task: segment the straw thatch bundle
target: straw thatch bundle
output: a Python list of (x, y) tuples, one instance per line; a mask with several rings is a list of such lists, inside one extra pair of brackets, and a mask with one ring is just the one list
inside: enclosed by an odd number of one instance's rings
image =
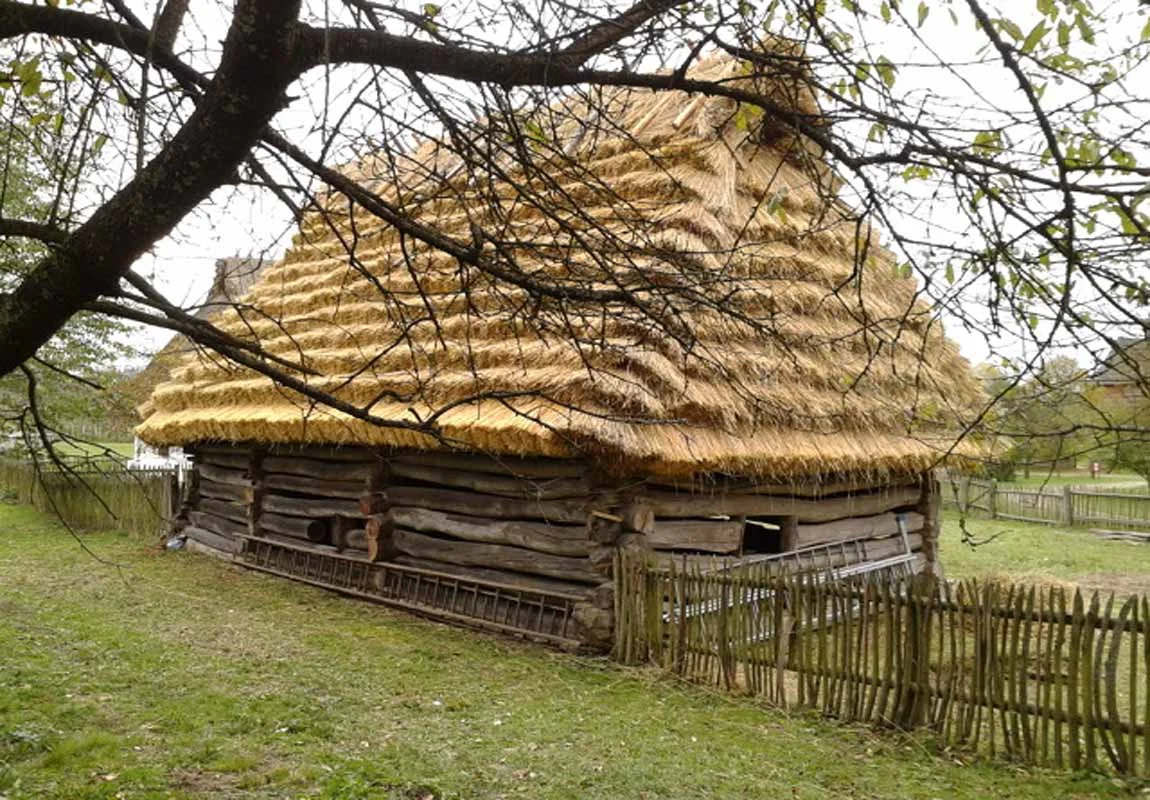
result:
[[(979, 394), (965, 362), (868, 229), (833, 197), (838, 187), (814, 145), (785, 126), (727, 100), (627, 90), (489, 120), (488, 151), (458, 155), (459, 141), (428, 142), (407, 157), (369, 158), (346, 172), (389, 204), (482, 255), (495, 269), (467, 263), (397, 231), (340, 194), (309, 215), (282, 262), (270, 267), (239, 308), (220, 314), (218, 325), (315, 370), (308, 383), (386, 419), (415, 422), (437, 413), (437, 433), (456, 445), (488, 452), (563, 456), (590, 452), (606, 467), (679, 477), (716, 471), (778, 479), (825, 473), (909, 474), (930, 465), (953, 441), (959, 415)], [(376, 426), (321, 407), (245, 369), (192, 355), (155, 394), (140, 436), (159, 445), (206, 440), (443, 447), (442, 440), (414, 431)], [(815, 125), (819, 120), (813, 96), (794, 71), (770, 81), (730, 58), (714, 57), (699, 66), (696, 77), (743, 82)]]

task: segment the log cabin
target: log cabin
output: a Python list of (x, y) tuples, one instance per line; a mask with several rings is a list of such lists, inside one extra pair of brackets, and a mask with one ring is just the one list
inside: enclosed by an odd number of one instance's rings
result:
[[(837, 563), (879, 563), (901, 554), (914, 569), (937, 569), (938, 502), (931, 469), (956, 446), (962, 411), (979, 399), (979, 385), (904, 270), (838, 195), (841, 185), (812, 142), (724, 98), (618, 89), (587, 109), (578, 96), (542, 110), (547, 139), (536, 149), (493, 162), (500, 174), (480, 181), (446, 142), (429, 139), (405, 158), (365, 159), (342, 174), (452, 242), (473, 242), (477, 231), (495, 231), (477, 259), (463, 258), (380, 219), (379, 208), (341, 186), (309, 211), (284, 258), (265, 269), (242, 302), (213, 318), (218, 327), (298, 366), (291, 377), (348, 405), (341, 409), (225, 359), (192, 353), (152, 395), (138, 435), (156, 445), (180, 445), (195, 457), (195, 478), (177, 523), (190, 542), (253, 567), (464, 624), (509, 631), (565, 646), (605, 647), (612, 633), (612, 570), (618, 552), (636, 549), (664, 559), (750, 559), (790, 553)], [(743, 81), (809, 119), (819, 119), (814, 96), (798, 79), (752, 75), (735, 59), (713, 55), (694, 69), (697, 77)]]

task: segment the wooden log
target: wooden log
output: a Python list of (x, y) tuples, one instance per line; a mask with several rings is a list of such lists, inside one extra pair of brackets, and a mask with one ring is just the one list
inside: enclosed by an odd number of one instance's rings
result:
[(238, 551), (238, 542), (230, 538), (194, 525), (184, 527), (183, 535), (205, 546), (224, 553), (233, 554)]
[(295, 475), (279, 474), (267, 474), (263, 484), (270, 490), (289, 491), (321, 497), (328, 497), (356, 499), (363, 493), (363, 481), (333, 481)]
[(247, 525), (249, 536), (259, 536), (262, 532), (260, 521), (264, 511), (264, 502), (267, 490), (265, 483), (266, 476), (262, 466), (265, 455), (264, 450), (256, 450), (252, 452), (248, 473), (251, 483), (247, 504)]
[(503, 545), (440, 539), (397, 527), (393, 534), (393, 543), (398, 553), (419, 558), (429, 558), (459, 565), (503, 569), (578, 582), (597, 584), (602, 583), (602, 576), (591, 568), (587, 558), (573, 558)]
[(343, 549), (367, 551), (368, 547), (365, 528), (355, 528), (343, 532)]
[(584, 462), (562, 459), (505, 457), (474, 453), (420, 451), (416, 452), (399, 452), (389, 456), (389, 461), (394, 464), (488, 473), (498, 475), (532, 479), (562, 478), (566, 477), (583, 478), (587, 473), (587, 466)]
[(471, 515), (504, 519), (539, 519), (555, 523), (584, 523), (591, 509), (609, 507), (612, 503), (610, 496), (604, 495), (589, 498), (550, 500), (528, 500), (464, 491), (426, 487), (390, 486), (386, 489), (389, 500), (393, 505), (412, 506), (451, 512), (467, 510)]
[(876, 493), (829, 498), (816, 500), (791, 497), (759, 495), (695, 495), (652, 492), (644, 495), (644, 500), (650, 503), (658, 518), (693, 517), (722, 515), (773, 516), (795, 516), (800, 523), (823, 522), (851, 517), (867, 516), (913, 505), (918, 502), (921, 492), (919, 487), (900, 487)]
[(208, 498), (204, 498), (196, 505), (195, 510), (200, 510), (246, 525), (247, 521), (247, 507), (238, 503)]
[(303, 445), (290, 447), (280, 446), (275, 447), (271, 454), (278, 457), (294, 457), (322, 461), (336, 461), (354, 463), (369, 464), (380, 460), (380, 455), (376, 449), (357, 445), (352, 446), (326, 445)]
[(529, 591), (551, 594), (582, 597), (589, 589), (585, 584), (528, 575), (499, 569), (463, 566), (438, 560), (399, 555), (393, 560), (396, 564), (445, 573), (467, 579), (500, 584)]
[(513, 498), (522, 498), (543, 500), (576, 497), (586, 497), (592, 494), (593, 488), (590, 481), (584, 478), (556, 478), (532, 480), (494, 475), (486, 473), (452, 469), (391, 461), (389, 465), (390, 480), (394, 483), (397, 478), (419, 481)]
[(652, 507), (648, 504), (633, 499), (624, 504), (620, 510), (623, 528), (628, 531), (648, 535), (654, 531), (656, 524), (656, 516)]
[(589, 561), (591, 568), (604, 577), (609, 577), (613, 572), (613, 568), (616, 551), (615, 547), (608, 545), (593, 545), (589, 553)]
[[(846, 519), (825, 523), (797, 525), (796, 549), (816, 544), (834, 542), (857, 538), (882, 538), (899, 532), (896, 513), (887, 513), (865, 517)], [(917, 512), (906, 512), (907, 531), (918, 531), (924, 527), (925, 519), (923, 515)]]
[(263, 509), (276, 513), (315, 518), (336, 516), (353, 517), (362, 517), (358, 502), (336, 498), (300, 498), (268, 493), (263, 499)]
[[(668, 551), (654, 551), (653, 557), (657, 565), (663, 569), (670, 568), (672, 561), (676, 570), (687, 569), (709, 570), (738, 564), (741, 559), (728, 556), (714, 555), (694, 555)], [(866, 543), (866, 556), (869, 561), (875, 561), (905, 553), (901, 535), (879, 540), (871, 540)], [(829, 555), (823, 554), (814, 556), (806, 566), (828, 567), (841, 566), (845, 563), (843, 554), (832, 551)], [(922, 537), (919, 532), (907, 536), (913, 553), (919, 551), (922, 546)]]
[(365, 537), (369, 561), (393, 560), (397, 552), (394, 545), (394, 527), (389, 515), (381, 514), (374, 514), (368, 518), (365, 528)]
[(198, 464), (246, 472), (250, 464), (251, 454), (248, 450), (234, 449), (228, 450), (206, 450), (199, 453), (196, 460)]
[(193, 526), (227, 537), (238, 537), (248, 534), (247, 525), (200, 510), (193, 510), (188, 512), (188, 518)]
[(195, 466), (203, 478), (218, 483), (244, 488), (248, 488), (252, 485), (246, 469), (242, 470), (214, 466), (207, 464), (203, 464)]
[(197, 487), (198, 493), (202, 496), (228, 501), (241, 502), (247, 502), (249, 488), (231, 484), (218, 483), (207, 479), (201, 476)]
[(375, 492), (363, 493), (357, 499), (359, 512), (365, 517), (374, 514), (381, 513), (387, 510), (389, 506), (389, 502), (386, 494), (381, 491), (373, 491)]
[[(648, 485), (661, 488), (665, 487), (679, 493), (718, 494), (758, 494), (776, 496), (789, 496), (813, 499), (827, 498), (837, 495), (865, 493), (887, 488), (888, 484), (870, 479), (847, 479), (836, 481), (827, 481), (820, 479), (802, 480), (791, 483), (765, 483), (734, 478), (700, 481), (677, 481), (654, 478), (648, 481)], [(898, 484), (901, 488), (915, 485), (909, 480), (899, 479)]]
[[(940, 529), (941, 488), (937, 479), (933, 474), (927, 474), (916, 510), (923, 519), (922, 527), (924, 540), (923, 551), (926, 557), (926, 571), (937, 577), (942, 577), (942, 568), (939, 557), (938, 546), (938, 540)], [(918, 526), (911, 526), (912, 530)]]
[(330, 481), (362, 481), (367, 479), (374, 468), (374, 463), (365, 463), (334, 461), (329, 462), (320, 460), (290, 456), (275, 455), (265, 457), (263, 467), (266, 473), (286, 474)]
[(647, 537), (651, 547), (657, 549), (671, 549), (694, 550), (718, 553), (737, 553), (742, 547), (744, 524), (739, 520), (675, 520), (657, 519), (652, 532)]
[(782, 518), (780, 525), (780, 543), (782, 552), (789, 552), (798, 549), (799, 529), (798, 518), (792, 515)]
[(572, 610), (571, 618), (574, 637), (586, 646), (601, 651), (609, 650), (613, 643), (614, 613), (614, 608), (604, 609), (590, 602), (576, 603)]
[(391, 520), (396, 526), (416, 531), (440, 533), (468, 541), (502, 544), (565, 556), (587, 556), (591, 548), (584, 527), (552, 525), (546, 523), (517, 520), (496, 520), (405, 506), (391, 506), (390, 511)]
[(325, 521), (264, 512), (261, 516), (260, 521), (261, 535), (266, 531), (270, 531), (299, 540), (303, 540), (315, 543), (324, 543), (330, 541), (329, 524)]
[(588, 517), (586, 528), (586, 538), (591, 542), (608, 545), (614, 543), (623, 532), (622, 524), (622, 518), (617, 516), (594, 510)]
[[(885, 539), (868, 541), (866, 545), (866, 553), (868, 560), (878, 560), (904, 554), (905, 548), (901, 536), (893, 536)], [(923, 538), (921, 534), (916, 532), (907, 536), (912, 552), (919, 552), (923, 545)]]

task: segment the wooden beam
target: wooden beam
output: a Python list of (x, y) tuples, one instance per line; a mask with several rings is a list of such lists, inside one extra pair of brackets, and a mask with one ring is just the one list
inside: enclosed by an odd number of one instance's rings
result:
[[(797, 529), (796, 547), (800, 548), (812, 545), (865, 537), (879, 538), (899, 533), (896, 513), (888, 512), (883, 514), (839, 520), (827, 523), (807, 524), (798, 524)], [(907, 526), (908, 532), (921, 530), (924, 525), (924, 516), (917, 512), (906, 512)]]
[(265, 512), (261, 514), (260, 523), (261, 531), (270, 531), (299, 540), (315, 543), (323, 543), (329, 541), (329, 534), (328, 523), (324, 521)]
[(575, 497), (589, 497), (595, 489), (587, 478), (553, 478), (537, 480), (527, 480), (484, 473), (392, 461), (389, 465), (390, 479), (393, 484), (396, 478), (402, 478), (508, 497), (544, 500)]
[(602, 576), (592, 569), (587, 559), (553, 555), (515, 547), (440, 539), (397, 527), (393, 534), (393, 543), (399, 553), (418, 558), (428, 558), (464, 566), (494, 568), (539, 575), (570, 581), (595, 584), (602, 583)]
[(264, 484), (268, 489), (288, 491), (322, 497), (331, 497), (355, 499), (361, 495), (363, 490), (362, 481), (343, 481), (325, 480), (295, 475), (279, 474), (267, 474), (264, 480)]
[(650, 546), (656, 549), (677, 549), (702, 551), (725, 554), (736, 553), (740, 551), (743, 539), (743, 524), (741, 520), (674, 520), (656, 519), (652, 532), (646, 536)]
[(263, 450), (253, 449), (250, 455), (250, 462), (248, 472), (251, 483), (247, 504), (247, 524), (249, 536), (258, 536), (262, 533), (261, 523), (264, 507), (264, 502), (267, 491), (265, 484), (265, 474), (262, 467), (264, 456)]
[(250, 455), (245, 449), (234, 448), (227, 450), (201, 450), (197, 455), (196, 460), (198, 464), (234, 470), (246, 471), (249, 465)]
[(452, 452), (420, 451), (416, 452), (398, 452), (387, 459), (394, 464), (488, 473), (496, 475), (538, 479), (561, 478), (583, 478), (587, 473), (587, 466), (584, 462), (562, 459), (505, 457), (474, 453)]
[(653, 492), (645, 494), (644, 499), (652, 505), (657, 516), (663, 518), (721, 515), (774, 516), (795, 516), (800, 523), (823, 522), (850, 517), (867, 516), (917, 504), (921, 494), (920, 487), (899, 487), (880, 492), (815, 500), (792, 497), (781, 497), (763, 495), (701, 494), (696, 495)]
[(481, 493), (431, 487), (388, 486), (387, 493), (390, 502), (395, 505), (413, 506), (451, 512), (467, 510), (471, 515), (505, 519), (539, 519), (551, 522), (583, 523), (592, 509), (610, 507), (613, 499), (608, 495), (591, 498), (547, 500), (528, 500)]
[(589, 590), (585, 584), (552, 579), (492, 568), (470, 567), (431, 559), (400, 555), (393, 560), (398, 564), (455, 575), (465, 579), (497, 583), (530, 591), (555, 594), (572, 595), (581, 595)]
[(392, 506), (390, 512), (392, 522), (399, 527), (417, 531), (440, 533), (468, 541), (509, 545), (557, 555), (583, 557), (588, 556), (590, 545), (584, 527), (550, 525), (546, 523), (517, 520), (495, 520), (414, 507)]
[[(827, 481), (820, 479), (799, 480), (792, 483), (768, 483), (722, 476), (714, 480), (704, 481), (681, 481), (653, 479), (647, 481), (652, 490), (669, 489), (676, 493), (717, 494), (758, 494), (774, 496), (790, 496), (811, 499), (821, 499), (837, 495), (865, 493), (887, 488), (890, 484), (872, 479), (845, 479), (834, 481)], [(899, 478), (895, 484), (900, 487), (918, 485), (905, 478)]]
[(183, 532), (185, 536), (202, 545), (227, 554), (233, 554), (239, 550), (239, 543), (233, 539), (199, 527), (191, 525), (184, 528)]
[(627, 531), (644, 534), (649, 534), (653, 532), (656, 522), (656, 516), (654, 510), (650, 505), (639, 500), (630, 499), (621, 506), (620, 513), (623, 528)]
[(375, 514), (368, 518), (365, 528), (365, 539), (369, 561), (393, 560), (396, 554), (394, 543), (394, 527), (389, 515), (383, 514)]
[(264, 470), (269, 473), (285, 474), (332, 481), (361, 481), (367, 478), (374, 467), (374, 463), (364, 462), (323, 461), (314, 459), (276, 455), (269, 455), (264, 460)]
[(198, 485), (198, 493), (205, 497), (237, 502), (246, 502), (249, 488), (231, 484), (219, 483), (212, 481), (201, 475)]
[(217, 516), (232, 520), (245, 525), (248, 521), (247, 506), (238, 503), (203, 497), (193, 510), (202, 510)]
[(231, 538), (246, 535), (249, 531), (245, 524), (201, 510), (188, 511), (188, 517), (192, 525), (219, 535)]
[(936, 476), (928, 473), (924, 482), (920, 498), (916, 509), (923, 519), (923, 552), (926, 572), (939, 578), (943, 577), (938, 545), (940, 529), (940, 507), (941, 489)]
[(268, 493), (263, 499), (263, 509), (277, 513), (315, 518), (340, 516), (351, 517), (362, 517), (358, 501), (333, 498), (300, 498)]
[(279, 445), (272, 448), (271, 455), (279, 457), (298, 458), (304, 458), (320, 461), (336, 461), (365, 464), (374, 462), (380, 458), (377, 449), (358, 445), (347, 446), (331, 445), (301, 445), (289, 446)]
[(213, 466), (209, 464), (200, 464), (195, 467), (205, 479), (215, 482), (243, 488), (248, 488), (252, 484), (245, 469), (237, 469)]

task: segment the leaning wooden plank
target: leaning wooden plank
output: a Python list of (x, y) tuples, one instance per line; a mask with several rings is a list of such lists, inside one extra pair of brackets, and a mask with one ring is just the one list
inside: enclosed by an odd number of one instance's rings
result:
[(238, 551), (238, 542), (230, 538), (196, 526), (186, 526), (183, 531), (184, 535), (195, 542), (223, 553), (232, 554)]
[(241, 523), (247, 523), (247, 510), (246, 505), (228, 501), (218, 500), (210, 498), (202, 498), (196, 505), (196, 510), (202, 510), (217, 516), (226, 518)]
[(402, 478), (515, 498), (525, 498), (541, 500), (587, 496), (594, 492), (590, 481), (584, 478), (558, 478), (531, 480), (494, 475), (486, 473), (429, 466), (394, 461), (389, 463), (390, 479)]
[(412, 531), (396, 528), (393, 534), (393, 545), (400, 554), (421, 558), (430, 558), (463, 566), (497, 568), (579, 582), (597, 584), (603, 581), (602, 576), (591, 568), (588, 559), (559, 556), (508, 546), (440, 539)]
[(328, 526), (326, 522), (319, 520), (302, 518), (266, 512), (260, 515), (259, 525), (261, 530), (269, 530), (298, 540), (300, 539), (311, 542), (325, 542), (329, 536)]
[(441, 533), (469, 541), (510, 545), (557, 555), (586, 557), (591, 550), (585, 527), (551, 525), (541, 522), (514, 520), (498, 520), (406, 506), (392, 506), (390, 512), (393, 524), (416, 531)]
[(742, 546), (744, 526), (742, 520), (668, 520), (656, 518), (652, 531), (647, 536), (647, 540), (651, 547), (659, 549), (673, 549), (693, 550), (717, 553), (737, 553)]
[(394, 563), (458, 576), (462, 578), (489, 582), (530, 591), (553, 594), (582, 596), (590, 590), (586, 584), (534, 576), (505, 570), (489, 568), (464, 566), (437, 560), (401, 555), (394, 558)]
[(209, 464), (200, 464), (196, 468), (202, 477), (215, 482), (246, 488), (250, 486), (250, 481), (245, 470), (213, 466)]
[(644, 495), (644, 499), (651, 504), (659, 517), (693, 517), (717, 515), (795, 516), (800, 523), (828, 522), (832, 520), (877, 514), (916, 504), (920, 497), (920, 489), (916, 487), (903, 487), (887, 491), (815, 500), (791, 497), (722, 494), (700, 495), (677, 494), (665, 492), (652, 492)]
[(189, 511), (189, 519), (194, 526), (228, 537), (242, 536), (248, 533), (247, 525), (200, 510)]
[[(840, 541), (847, 539), (867, 537), (879, 538), (899, 533), (896, 513), (890, 512), (883, 514), (839, 520), (825, 523), (807, 524), (798, 524), (796, 547), (805, 547), (810, 545)], [(924, 527), (926, 517), (916, 512), (906, 512), (907, 531), (918, 531)]]
[(507, 519), (540, 519), (551, 522), (584, 523), (592, 510), (608, 510), (618, 501), (611, 495), (603, 495), (587, 498), (551, 500), (532, 500), (512, 498), (489, 494), (431, 487), (389, 486), (386, 491), (389, 501), (395, 505), (422, 507), (451, 512), (466, 510), (470, 515)]
[(587, 474), (587, 467), (584, 463), (570, 460), (539, 458), (522, 458), (511, 456), (495, 456), (483, 454), (456, 452), (421, 452), (398, 452), (388, 457), (389, 462), (393, 464), (479, 472), (512, 477), (541, 479), (570, 477), (581, 478)]
[(329, 497), (357, 499), (364, 493), (364, 481), (349, 481), (325, 480), (296, 475), (278, 474), (268, 474), (263, 481), (266, 489), (288, 491), (322, 497)]
[(373, 463), (366, 463), (334, 461), (328, 462), (314, 459), (284, 456), (269, 456), (263, 458), (263, 468), (266, 473), (286, 474), (335, 481), (364, 481), (372, 473)]
[(269, 493), (264, 496), (263, 503), (263, 510), (283, 514), (310, 517), (342, 516), (347, 517), (362, 517), (358, 501), (335, 498), (300, 498)]

